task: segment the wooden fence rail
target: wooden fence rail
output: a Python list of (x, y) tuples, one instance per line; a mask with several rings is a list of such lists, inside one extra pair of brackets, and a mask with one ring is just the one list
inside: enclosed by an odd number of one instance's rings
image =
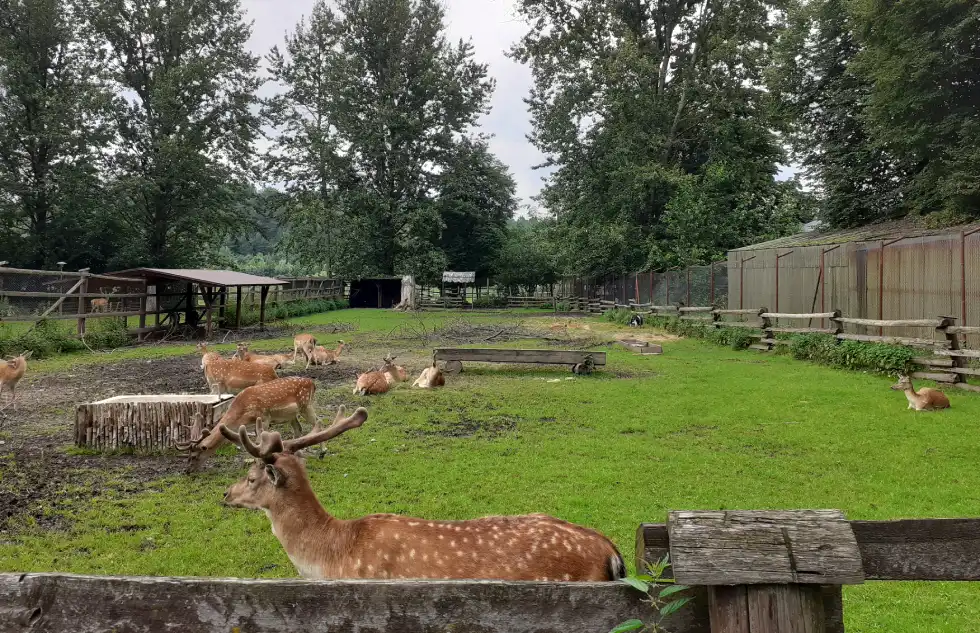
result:
[[(483, 633), (602, 633), (629, 619), (652, 620), (653, 612), (641, 593), (623, 583), (575, 583), (491, 581), (263, 580), (196, 578), (91, 576), (51, 573), (0, 573), (0, 633), (36, 631), (51, 633), (153, 633), (165, 631), (284, 633), (288, 631), (326, 631), (424, 633), (473, 630)], [(841, 585), (873, 581), (980, 581), (980, 519), (920, 519), (889, 521), (848, 521), (836, 510), (738, 511), (670, 512), (666, 523), (643, 523), (637, 529), (635, 554), (639, 571), (669, 554), (677, 581), (693, 586), (685, 593), (694, 599), (662, 623), (673, 633), (771, 633), (791, 630), (836, 633), (844, 631)], [(748, 617), (744, 626), (732, 628), (732, 618)], [(715, 565), (718, 556), (732, 558), (726, 566)], [(739, 537), (733, 550), (722, 537)]]

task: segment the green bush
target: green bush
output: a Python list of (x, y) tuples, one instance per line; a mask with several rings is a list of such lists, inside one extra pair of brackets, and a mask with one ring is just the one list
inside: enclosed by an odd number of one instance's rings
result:
[(603, 319), (608, 322), (617, 323), (623, 325), (628, 325), (633, 313), (629, 309), (623, 308), (616, 308), (603, 313)]
[[(267, 310), (271, 320), (281, 320), (346, 308), (350, 305), (343, 299), (310, 299), (308, 300), (299, 300), (270, 305)], [(256, 323), (258, 318), (256, 314)]]
[(790, 350), (794, 358), (813, 361), (831, 366), (855, 370), (866, 370), (892, 374), (908, 372), (912, 369), (915, 353), (911, 348), (875, 343), (867, 343), (856, 341), (838, 341), (835, 336), (824, 334), (801, 334), (791, 338)]
[(33, 358), (45, 358), (61, 353), (79, 351), (85, 349), (84, 344), (74, 336), (70, 325), (46, 320), (39, 322), (28, 331), (15, 333), (8, 328), (0, 326), (0, 356), (13, 356), (29, 350), (33, 353)]
[(503, 296), (481, 296), (472, 300), (472, 306), (475, 308), (481, 308), (485, 309), (490, 308), (507, 308), (507, 298)]
[(133, 337), (122, 320), (113, 318), (101, 319), (89, 320), (84, 339), (86, 344), (93, 349), (112, 349), (132, 344)]

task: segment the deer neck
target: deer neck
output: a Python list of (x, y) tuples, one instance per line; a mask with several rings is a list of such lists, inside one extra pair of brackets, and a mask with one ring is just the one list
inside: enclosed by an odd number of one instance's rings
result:
[(307, 482), (298, 490), (283, 490), (265, 511), (270, 521), (272, 531), (301, 576), (305, 578), (319, 578), (342, 577), (352, 548), (353, 537), (347, 523), (330, 515), (322, 506)]
[(914, 405), (919, 403), (923, 400), (923, 396), (916, 392), (916, 390), (911, 385), (905, 389), (904, 392), (909, 402)]

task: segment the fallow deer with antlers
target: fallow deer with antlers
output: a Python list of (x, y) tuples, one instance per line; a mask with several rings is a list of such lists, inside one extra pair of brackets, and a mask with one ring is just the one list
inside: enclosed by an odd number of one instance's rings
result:
[(224, 359), (216, 352), (209, 351), (205, 343), (198, 343), (197, 348), (202, 355), (201, 365), (211, 392), (220, 395), (224, 393), (236, 393), (248, 387), (275, 380), (279, 377), (274, 367), (235, 359)]
[(32, 356), (32, 351), (26, 351), (19, 355), (5, 361), (0, 361), (0, 403), (2, 400), (4, 391), (9, 391), (11, 395), (9, 403), (2, 408), (4, 409), (13, 405), (16, 400), (16, 387), (25, 374), (27, 369), (27, 360)]
[[(308, 424), (315, 424), (317, 420), (314, 406), (315, 382), (311, 379), (303, 377), (287, 377), (245, 388), (233, 401), (218, 423), (234, 429), (254, 423), (256, 436), (262, 432), (266, 423), (291, 422), (296, 437), (302, 436), (302, 427), (297, 418), (303, 417)], [(225, 443), (224, 437), (213, 429), (208, 433), (197, 418), (190, 430), (191, 441), (184, 443), (173, 442), (177, 449), (188, 454), (187, 471), (192, 472), (200, 469), (206, 459)]]
[(256, 459), (246, 477), (228, 488), (223, 499), (227, 505), (265, 511), (271, 522), (272, 531), (301, 576), (312, 579), (339, 578), (388, 579), (482, 579), (560, 581), (594, 581), (615, 580), (625, 576), (624, 560), (613, 543), (597, 531), (542, 514), (515, 516), (494, 516), (462, 521), (439, 521), (388, 514), (376, 514), (353, 520), (333, 518), (321, 505), (310, 484), (303, 461), (295, 453), (304, 448), (324, 442), (365, 423), (368, 411), (360, 407), (349, 417), (343, 419), (343, 409), (328, 429), (317, 427), (303, 437), (283, 442), (278, 432), (262, 432), (258, 445), (252, 442), (243, 426), (236, 433), (221, 423), (217, 428), (226, 439), (237, 443)]

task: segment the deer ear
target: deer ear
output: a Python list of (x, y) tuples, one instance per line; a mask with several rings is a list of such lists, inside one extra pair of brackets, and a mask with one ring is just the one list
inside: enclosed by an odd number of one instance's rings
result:
[(267, 464), (265, 468), (266, 475), (268, 476), (274, 487), (279, 487), (284, 484), (285, 479), (281, 472), (272, 464)]

